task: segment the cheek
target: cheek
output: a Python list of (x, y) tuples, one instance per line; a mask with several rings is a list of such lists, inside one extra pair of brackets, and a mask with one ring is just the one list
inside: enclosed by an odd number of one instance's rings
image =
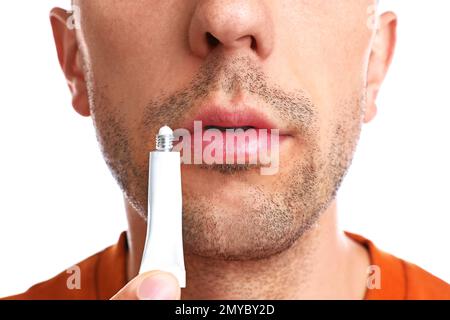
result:
[(365, 69), (368, 59), (368, 50), (372, 33), (367, 24), (368, 19), (367, 8), (369, 1), (349, 2), (317, 0), (306, 5), (304, 1), (292, 2), (292, 7), (279, 22), (278, 26), (287, 32), (279, 32), (279, 51), (288, 62), (287, 69), (311, 96), (313, 101), (323, 109), (323, 113), (334, 113), (336, 105), (363, 87), (365, 80)]
[(115, 102), (131, 106), (142, 105), (165, 90), (166, 87), (177, 87), (179, 83), (186, 83), (184, 76), (188, 71), (178, 72), (187, 69), (182, 62), (184, 46), (185, 29), (189, 19), (190, 2), (170, 0), (160, 1), (137, 1), (131, 4), (127, 1), (110, 1), (90, 0), (82, 7), (82, 31), (81, 38), (83, 39), (85, 55), (89, 60), (92, 73), (96, 86), (107, 87), (108, 98)]

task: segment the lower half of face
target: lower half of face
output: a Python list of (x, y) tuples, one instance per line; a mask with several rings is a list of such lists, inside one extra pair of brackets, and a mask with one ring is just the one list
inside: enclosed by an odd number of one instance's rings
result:
[[(282, 98), (293, 102), (288, 108), (285, 120), (295, 130), (279, 144), (279, 168), (274, 174), (261, 175), (261, 164), (252, 165), (182, 164), (183, 215), (185, 253), (230, 260), (239, 260), (265, 258), (288, 248), (310, 229), (333, 198), (350, 164), (359, 135), (362, 114), (364, 110), (364, 95), (361, 89), (340, 98), (335, 105), (326, 107), (313, 104), (311, 96), (307, 107), (311, 112), (308, 118), (295, 115), (306, 108), (301, 99), (292, 98), (298, 93), (285, 92)], [(166, 105), (170, 101), (182, 111), (189, 106), (196, 105), (199, 100), (195, 94), (183, 92), (179, 96), (190, 96), (193, 100), (177, 102), (176, 94), (156, 100), (140, 108), (141, 117), (130, 120), (120, 103), (115, 103), (108, 98), (108, 92), (99, 89), (90, 91), (96, 128), (105, 158), (127, 199), (141, 216), (147, 216), (148, 167), (148, 153), (154, 149), (153, 143), (155, 135), (161, 125), (166, 124), (176, 127), (180, 123)], [(259, 101), (278, 101), (279, 97), (262, 97), (273, 92), (269, 90), (262, 93), (252, 92), (260, 97)], [(243, 82), (239, 90), (252, 91)], [(195, 90), (196, 86), (190, 86), (187, 91)], [(275, 106), (266, 103), (267, 110)]]

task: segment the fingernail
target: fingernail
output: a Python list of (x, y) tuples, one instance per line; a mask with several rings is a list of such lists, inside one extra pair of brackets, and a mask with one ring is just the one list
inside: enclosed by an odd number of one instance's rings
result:
[(137, 295), (140, 300), (173, 300), (177, 298), (178, 290), (178, 286), (176, 281), (174, 281), (174, 277), (169, 274), (163, 273), (158, 273), (144, 279), (139, 286), (137, 291)]

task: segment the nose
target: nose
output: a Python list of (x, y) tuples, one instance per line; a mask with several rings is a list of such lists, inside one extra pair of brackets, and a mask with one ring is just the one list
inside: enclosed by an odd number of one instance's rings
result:
[(273, 24), (271, 19), (270, 10), (267, 5), (265, 0), (200, 0), (197, 5), (193, 14), (189, 30), (189, 42), (190, 48), (193, 54), (201, 58), (207, 57), (213, 50), (236, 51), (238, 50), (252, 52), (262, 59), (266, 58), (270, 55), (273, 45)]

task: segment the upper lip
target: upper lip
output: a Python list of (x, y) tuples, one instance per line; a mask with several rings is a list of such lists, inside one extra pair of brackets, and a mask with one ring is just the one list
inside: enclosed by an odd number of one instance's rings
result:
[(206, 129), (210, 127), (229, 128), (243, 128), (266, 129), (269, 131), (275, 129), (279, 129), (279, 135), (289, 135), (289, 133), (286, 129), (282, 128), (273, 120), (263, 112), (247, 105), (233, 105), (233, 107), (225, 107), (217, 105), (206, 105), (206, 106), (199, 108), (196, 114), (185, 122), (183, 128), (188, 129), (192, 134), (194, 127), (194, 121), (201, 121), (202, 129)]

